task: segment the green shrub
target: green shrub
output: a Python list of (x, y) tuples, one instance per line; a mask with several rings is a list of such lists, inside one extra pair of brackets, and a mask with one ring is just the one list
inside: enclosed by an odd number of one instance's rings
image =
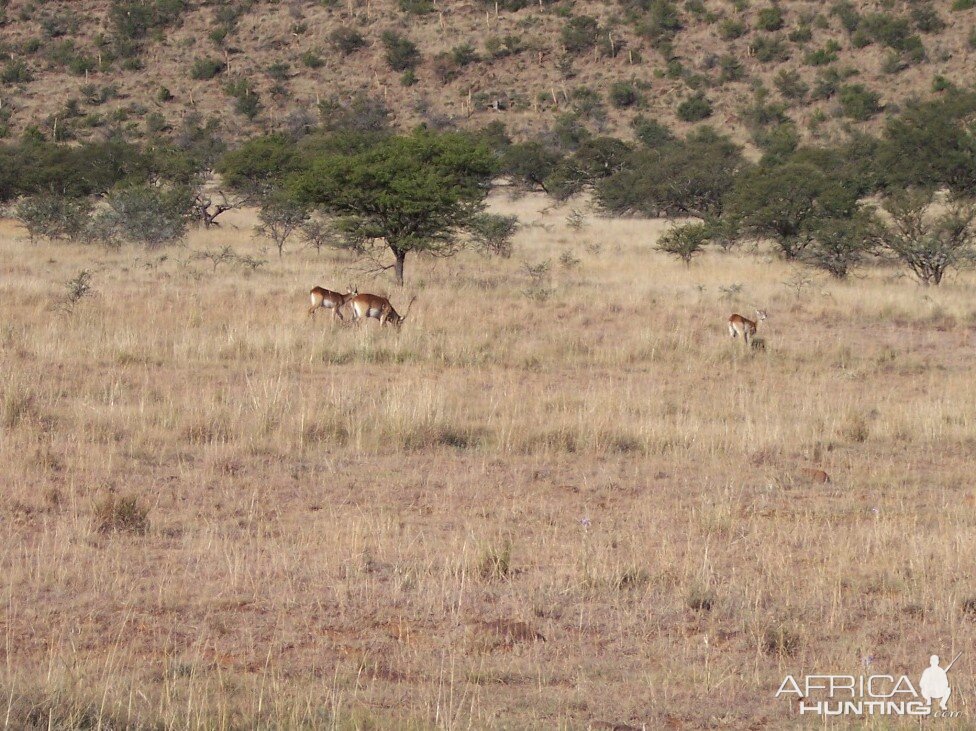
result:
[(563, 28), (561, 32), (561, 39), (563, 47), (571, 54), (578, 55), (592, 49), (596, 44), (600, 31), (598, 22), (594, 17), (584, 15), (572, 18)]
[(0, 75), (0, 82), (5, 84), (30, 83), (34, 78), (32, 73), (26, 63), (21, 60), (11, 60), (6, 63)]
[(260, 111), (262, 106), (260, 100), (259, 94), (253, 89), (249, 81), (245, 79), (239, 79), (228, 83), (225, 87), (225, 92), (235, 99), (235, 111), (240, 114), (250, 119), (254, 119)]
[(321, 56), (315, 51), (310, 50), (303, 53), (301, 57), (302, 64), (307, 68), (316, 69), (324, 66), (324, 61)]
[(822, 66), (830, 64), (837, 60), (840, 47), (836, 41), (830, 40), (823, 48), (812, 51), (806, 54), (804, 61), (807, 65), (818, 66)]
[(521, 37), (514, 35), (507, 35), (503, 37), (489, 36), (485, 41), (485, 49), (489, 56), (496, 59), (518, 54), (524, 50), (524, 45)]
[(946, 24), (931, 4), (925, 3), (917, 5), (911, 10), (911, 17), (917, 30), (924, 33), (938, 33), (945, 29)]
[(761, 62), (766, 63), (775, 61), (780, 62), (788, 60), (790, 56), (790, 52), (783, 40), (774, 36), (759, 36), (751, 45), (750, 49), (754, 56)]
[(355, 29), (343, 26), (339, 26), (329, 34), (329, 38), (332, 45), (338, 52), (346, 57), (366, 46), (366, 39)]
[(640, 98), (639, 94), (635, 86), (632, 82), (624, 81), (616, 81), (611, 87), (609, 94), (609, 98), (611, 103), (614, 107), (619, 109), (632, 107), (639, 102)]
[(790, 41), (799, 45), (805, 44), (811, 40), (813, 35), (811, 28), (807, 25), (801, 25), (790, 32), (787, 36)]
[(689, 122), (701, 121), (711, 116), (713, 112), (712, 107), (710, 103), (703, 93), (699, 92), (680, 103), (677, 108), (677, 115), (682, 121)]
[(860, 25), (861, 17), (857, 11), (855, 5), (849, 0), (840, 0), (831, 7), (830, 14), (839, 18), (842, 26), (848, 33), (854, 33)]
[(719, 66), (720, 70), (719, 79), (720, 83), (739, 81), (743, 79), (745, 75), (745, 71), (741, 62), (737, 56), (732, 54), (725, 54), (719, 60)]
[(398, 0), (399, 9), (403, 12), (418, 15), (423, 15), (428, 14), (434, 11), (434, 6), (431, 0)]
[(742, 36), (746, 33), (746, 26), (742, 21), (735, 19), (724, 19), (719, 25), (719, 36), (724, 40), (728, 41), (736, 39)]
[(703, 252), (704, 246), (710, 241), (710, 232), (708, 226), (703, 223), (693, 223), (673, 227), (660, 237), (655, 248), (660, 251), (676, 256), (683, 261), (686, 265), (690, 265), (692, 258)]
[(782, 69), (773, 80), (776, 87), (785, 98), (798, 101), (804, 99), (809, 91), (809, 85), (805, 83), (798, 71)]
[(880, 112), (880, 96), (860, 84), (844, 85), (839, 90), (838, 96), (844, 116), (859, 121), (866, 121)]
[(382, 36), (382, 40), (385, 50), (385, 56), (388, 66), (395, 71), (402, 71), (413, 70), (420, 62), (420, 53), (418, 47), (406, 37), (394, 31), (385, 31)]
[(113, 0), (109, 10), (110, 23), (117, 35), (124, 39), (136, 40), (144, 38), (152, 31), (160, 30), (178, 21), (186, 6), (185, 0)]
[(962, 11), (971, 9), (976, 7), (976, 0), (954, 0), (954, 1), (951, 7), (951, 11)]
[(272, 79), (279, 82), (284, 82), (289, 78), (290, 66), (287, 62), (280, 61), (276, 61), (268, 67), (267, 72), (268, 76)]
[(92, 208), (91, 202), (86, 198), (70, 198), (47, 194), (39, 194), (21, 199), (14, 210), (14, 216), (27, 230), (31, 241), (41, 238), (52, 240), (70, 240), (79, 238), (86, 227)]
[(193, 80), (208, 80), (212, 79), (221, 73), (226, 69), (226, 64), (222, 61), (209, 58), (200, 58), (195, 60), (191, 67), (190, 75)]
[(784, 26), (784, 21), (781, 9), (776, 6), (772, 6), (760, 10), (757, 18), (757, 28), (761, 30), (772, 32), (780, 30)]

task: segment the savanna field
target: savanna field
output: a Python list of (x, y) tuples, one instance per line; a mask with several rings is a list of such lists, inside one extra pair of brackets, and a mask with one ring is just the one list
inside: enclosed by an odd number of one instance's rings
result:
[[(975, 279), (967, 272), (927, 289), (888, 266), (869, 266), (844, 283), (794, 268), (763, 250), (710, 251), (687, 266), (653, 249), (665, 221), (599, 218), (587, 208), (581, 229), (569, 225), (570, 208), (533, 195), (514, 201), (496, 192), (491, 208), (521, 218), (513, 258), (411, 258), (403, 290), (340, 252), (286, 249), (284, 256), (251, 234), (251, 213), (164, 250), (37, 243), (11, 221), (0, 227), (0, 477), (0, 717), (8, 728), (789, 728), (824, 724), (796, 716), (796, 702), (773, 696), (786, 673), (919, 674), (932, 654), (961, 657), (950, 674), (958, 720), (929, 720), (937, 728), (973, 724), (976, 617), (976, 489), (973, 482)], [(307, 292), (314, 285), (387, 294), (400, 312), (416, 296), (403, 330), (308, 317)], [(768, 311), (758, 330), (766, 349), (749, 349), (727, 335), (726, 318)], [(256, 268), (194, 256), (226, 246), (267, 263)], [(69, 303), (66, 284), (87, 268), (91, 293)], [(893, 722), (862, 717), (847, 724), (888, 729)], [(531, 277), (528, 268), (548, 260), (551, 271)]]

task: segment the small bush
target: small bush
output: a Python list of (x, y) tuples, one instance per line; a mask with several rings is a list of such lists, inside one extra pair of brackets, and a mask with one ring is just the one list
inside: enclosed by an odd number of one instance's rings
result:
[(798, 71), (784, 69), (779, 72), (774, 79), (774, 84), (779, 91), (785, 98), (798, 101), (804, 99), (809, 91), (809, 86), (803, 80)]
[(690, 265), (692, 258), (702, 252), (705, 245), (709, 242), (710, 234), (709, 228), (704, 223), (694, 223), (674, 227), (661, 236), (656, 246), (657, 250), (679, 257), (686, 265)]
[(286, 62), (278, 61), (268, 66), (267, 73), (270, 78), (278, 82), (285, 82), (289, 77), (290, 65)]
[(954, 1), (951, 7), (952, 11), (962, 11), (971, 9), (976, 7), (976, 0), (954, 0)]
[(757, 60), (764, 63), (775, 62), (780, 62), (788, 60), (790, 56), (790, 52), (786, 45), (781, 38), (773, 36), (761, 36), (752, 43), (750, 50)]
[(815, 66), (824, 66), (834, 62), (837, 60), (840, 47), (836, 41), (831, 40), (822, 48), (808, 52), (804, 58), (804, 62), (808, 65)]
[(743, 79), (745, 75), (744, 67), (738, 57), (732, 54), (725, 54), (719, 60), (719, 69), (720, 67), (719, 81), (722, 83), (739, 81)]
[(935, 9), (929, 4), (920, 4), (913, 8), (911, 12), (911, 17), (917, 30), (924, 33), (938, 33), (945, 29), (946, 24)]
[(79, 238), (86, 227), (92, 206), (86, 198), (69, 198), (46, 194), (23, 198), (14, 209), (14, 217), (27, 229), (32, 242), (39, 238), (51, 240), (69, 240)]
[(784, 21), (781, 9), (776, 6), (771, 6), (760, 10), (757, 19), (757, 28), (771, 32), (779, 30), (783, 27)]
[(195, 60), (191, 67), (191, 78), (195, 80), (209, 80), (214, 78), (225, 70), (226, 64), (222, 61), (209, 58), (200, 58)]
[(639, 95), (635, 86), (632, 82), (623, 81), (619, 81), (612, 84), (609, 94), (610, 103), (617, 109), (628, 108), (638, 103), (640, 99)]
[(518, 220), (516, 216), (508, 216), (492, 214), (480, 214), (473, 220), (472, 229), (475, 240), (483, 252), (507, 258), (512, 256), (512, 239), (518, 227)]
[(307, 51), (301, 55), (301, 60), (303, 65), (308, 68), (315, 69), (320, 68), (324, 65), (324, 61), (318, 53), (314, 51)]
[(705, 96), (700, 92), (682, 101), (678, 106), (677, 111), (678, 118), (686, 122), (693, 122), (702, 120), (711, 116), (713, 112), (711, 104)]
[(734, 40), (743, 36), (746, 32), (746, 27), (744, 23), (735, 19), (724, 19), (719, 25), (718, 31), (721, 39), (728, 41)]
[(136, 496), (120, 497), (109, 495), (95, 505), (94, 513), (96, 529), (102, 533), (125, 532), (143, 535), (149, 530), (149, 509), (141, 504), (140, 500)]
[(344, 26), (340, 26), (331, 32), (329, 36), (330, 41), (333, 47), (343, 55), (347, 56), (352, 54), (366, 46), (366, 40), (357, 30)]
[(844, 116), (857, 121), (866, 121), (880, 112), (880, 96), (860, 84), (841, 86), (838, 97)]
[(30, 83), (34, 78), (32, 73), (26, 63), (21, 60), (11, 60), (6, 63), (0, 75), (0, 82), (5, 84), (26, 83)]
[(563, 28), (561, 35), (562, 43), (567, 52), (578, 55), (593, 48), (596, 44), (600, 31), (599, 24), (595, 18), (588, 16), (580, 16), (572, 18)]
[(382, 36), (382, 41), (385, 48), (385, 56), (388, 66), (395, 71), (401, 71), (413, 70), (420, 63), (420, 53), (418, 47), (410, 40), (394, 31), (385, 31)]

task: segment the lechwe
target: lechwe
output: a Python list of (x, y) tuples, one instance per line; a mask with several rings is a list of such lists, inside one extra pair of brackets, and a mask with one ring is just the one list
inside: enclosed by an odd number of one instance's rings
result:
[(319, 308), (331, 309), (334, 319), (344, 319), (341, 313), (341, 308), (354, 298), (358, 293), (355, 287), (349, 289), (345, 295), (316, 286), (310, 292), (311, 306), (309, 310), (309, 316), (313, 316)]
[(747, 346), (752, 344), (754, 336), (756, 335), (758, 322), (763, 321), (768, 317), (764, 310), (756, 310), (757, 321), (750, 320), (738, 314), (733, 314), (729, 317), (728, 322), (729, 333), (732, 338), (742, 335), (744, 342)]
[(398, 328), (402, 326), (416, 297), (412, 298), (404, 315), (399, 315), (387, 298), (372, 294), (362, 293), (352, 298), (351, 303), (354, 320), (358, 321), (362, 318), (374, 318), (378, 320), (381, 326), (389, 322)]

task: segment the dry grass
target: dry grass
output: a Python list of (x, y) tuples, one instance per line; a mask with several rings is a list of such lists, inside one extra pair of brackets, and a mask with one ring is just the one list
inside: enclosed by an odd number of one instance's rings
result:
[[(0, 495), (0, 688), (10, 726), (200, 728), (275, 727), (569, 727), (604, 721), (650, 727), (793, 727), (790, 703), (772, 698), (784, 673), (874, 671), (917, 675), (933, 651), (949, 657), (974, 646), (973, 583), (969, 565), (976, 543), (971, 461), (976, 393), (974, 279), (968, 275), (928, 291), (880, 267), (847, 284), (821, 281), (794, 294), (789, 267), (758, 254), (707, 255), (688, 268), (651, 250), (660, 222), (589, 219), (580, 233), (566, 227), (567, 207), (545, 212), (533, 198), (495, 203), (524, 220), (514, 260), (409, 261), (407, 291), (359, 277), (360, 290), (389, 293), (397, 306), (419, 295), (403, 331), (308, 321), (305, 297), (314, 283), (337, 289), (356, 279), (354, 263), (333, 255), (259, 252), (246, 227), (193, 234), (190, 251), (225, 245), (269, 260), (257, 272), (193, 260), (183, 248), (159, 254), (28, 243), (10, 223), (0, 228), (0, 453), (3, 489)], [(725, 317), (766, 308), (765, 351), (748, 351), (726, 336)], [(523, 294), (530, 283), (522, 264), (553, 260), (552, 296), (542, 304)], [(971, 652), (953, 670), (953, 704), (974, 698)], [(64, 282), (90, 268), (94, 293), (65, 311)], [(826, 470), (830, 483), (795, 478), (804, 469)], [(566, 269), (558, 259), (568, 249), (581, 262)]]

